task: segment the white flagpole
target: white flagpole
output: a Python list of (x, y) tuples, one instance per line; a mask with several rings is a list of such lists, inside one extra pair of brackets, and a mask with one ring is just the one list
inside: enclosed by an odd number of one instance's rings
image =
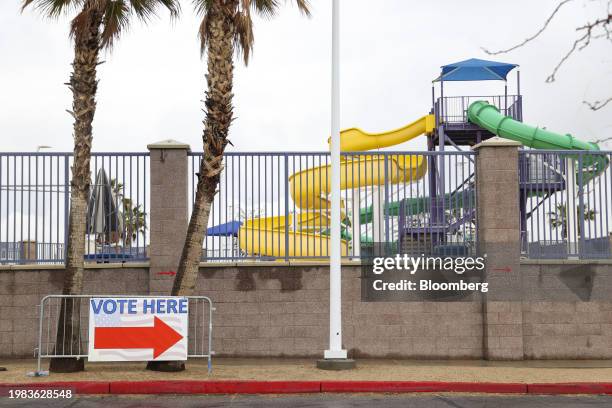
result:
[(341, 185), (340, 148), (340, 108), (339, 39), (339, 0), (333, 0), (332, 7), (332, 90), (331, 100), (332, 108), (331, 133), (331, 225), (330, 248), (330, 320), (329, 349), (324, 352), (325, 359), (347, 359), (347, 353), (342, 347), (341, 287), (341, 213), (340, 202), (341, 196), (340, 189)]

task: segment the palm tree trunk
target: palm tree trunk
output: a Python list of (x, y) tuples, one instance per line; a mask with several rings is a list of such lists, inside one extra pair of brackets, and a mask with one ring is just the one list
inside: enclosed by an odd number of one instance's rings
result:
[[(206, 114), (203, 137), (203, 158), (199, 168), (196, 196), (183, 248), (171, 294), (175, 296), (188, 296), (194, 292), (202, 253), (202, 248), (211, 208), (219, 182), (222, 169), (223, 154), (228, 141), (227, 137), (233, 116), (232, 107), (234, 36), (235, 29), (233, 17), (238, 1), (213, 0), (207, 15), (209, 31), (208, 36), (207, 82), (208, 86), (205, 100)], [(184, 369), (184, 362), (180, 361), (172, 362), (148, 362), (147, 369), (162, 371), (178, 371)]]
[(237, 0), (229, 1), (213, 0), (208, 15), (209, 30), (208, 45), (208, 71), (207, 80), (208, 88), (205, 101), (206, 114), (203, 138), (203, 159), (199, 168), (196, 197), (187, 232), (185, 243), (180, 260), (171, 295), (190, 295), (194, 292), (202, 251), (202, 246), (208, 222), (209, 215), (219, 182), (222, 169), (223, 154), (228, 141), (227, 137), (232, 120), (233, 77), (234, 31), (233, 13), (236, 7)]
[[(73, 94), (74, 140), (74, 156), (72, 170), (69, 219), (63, 294), (68, 295), (82, 293), (87, 210), (90, 182), (90, 154), (92, 142), (92, 127), (96, 106), (95, 97), (97, 89), (96, 74), (100, 44), (100, 27), (102, 14), (94, 11), (84, 35), (75, 37), (75, 52), (72, 73), (68, 84)], [(55, 346), (56, 354), (76, 354), (77, 350), (81, 350), (80, 337), (80, 299), (67, 299), (62, 301)], [(53, 358), (50, 363), (50, 372), (71, 372), (84, 370), (84, 359), (68, 358)]]

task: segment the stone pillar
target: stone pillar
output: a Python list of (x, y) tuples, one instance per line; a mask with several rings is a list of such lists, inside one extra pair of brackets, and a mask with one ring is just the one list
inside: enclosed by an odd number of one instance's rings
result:
[(36, 263), (38, 258), (37, 249), (37, 242), (34, 240), (24, 240), (20, 242), (20, 262), (25, 264), (32, 263)]
[(150, 152), (150, 189), (151, 204), (150, 209), (150, 248), (149, 293), (159, 295), (169, 295), (175, 277), (170, 272), (176, 272), (185, 239), (188, 223), (188, 153), (190, 149), (189, 145), (172, 140), (165, 140), (147, 146)]
[(484, 358), (492, 360), (516, 360), (523, 359), (522, 302), (522, 292), (520, 262), (520, 231), (518, 153), (519, 143), (495, 137), (475, 145), (473, 149), (477, 152), (476, 175), (477, 205), (477, 235), (479, 256), (486, 255), (484, 280), (488, 283), (489, 291), (484, 295), (483, 314), (483, 340)]

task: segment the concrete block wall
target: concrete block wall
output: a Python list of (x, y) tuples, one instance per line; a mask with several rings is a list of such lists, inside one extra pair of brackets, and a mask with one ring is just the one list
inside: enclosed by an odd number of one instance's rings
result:
[[(38, 340), (39, 306), (41, 299), (45, 296), (51, 294), (60, 294), (62, 290), (63, 278), (63, 268), (51, 267), (37, 269), (0, 269), (0, 357), (23, 357), (32, 358)], [(84, 281), (84, 293), (91, 294), (127, 294), (142, 295), (148, 293), (148, 267), (130, 266), (126, 264), (127, 267), (101, 268), (89, 268), (85, 270)]]
[(524, 326), (524, 359), (612, 359), (612, 302), (546, 302), (527, 302), (523, 304)]
[[(343, 266), (343, 329), (344, 347), (355, 357), (439, 359), (478, 359), (490, 357), (489, 348), (521, 348), (520, 359), (612, 359), (612, 301), (607, 300), (612, 288), (612, 263), (580, 262), (548, 263), (523, 261), (520, 269), (524, 288), (521, 302), (493, 301), (484, 302), (361, 302), (360, 266)], [(328, 342), (328, 272), (324, 265), (274, 265), (256, 266), (246, 264), (225, 266), (220, 265), (201, 267), (196, 294), (211, 296), (217, 309), (213, 318), (213, 349), (221, 356), (262, 356), (320, 357)], [(23, 266), (0, 270), (0, 357), (31, 357), (37, 341), (38, 305), (44, 295), (61, 293), (63, 269), (54, 267), (26, 270)], [(84, 293), (91, 294), (149, 294), (149, 266), (122, 264), (86, 269)], [(521, 326), (521, 338), (515, 331), (516, 324)]]
[(612, 291), (612, 264), (593, 262), (542, 262), (526, 261), (521, 266), (524, 290), (524, 298), (522, 303), (524, 354), (524, 359), (612, 359), (612, 300), (609, 295)]
[[(343, 345), (353, 357), (372, 357), (432, 359), (460, 358), (475, 359), (612, 359), (612, 301), (607, 301), (612, 290), (612, 262), (590, 261), (536, 262), (523, 260), (515, 271), (522, 288), (517, 299), (464, 302), (362, 302), (360, 298), (360, 266), (343, 266)], [(244, 266), (226, 268), (201, 267), (197, 293), (209, 295), (216, 303), (214, 338), (214, 350), (221, 356), (287, 356), (320, 357), (328, 342), (328, 274), (326, 266)]]
[[(328, 316), (329, 312), (328, 271), (327, 266), (234, 266), (230, 268), (202, 267), (196, 292), (211, 297), (215, 303), (214, 328), (213, 333), (215, 353), (221, 356), (285, 356), (320, 357), (328, 345)], [(446, 358), (482, 358), (482, 304), (474, 302), (438, 303), (432, 302), (361, 302), (361, 270), (359, 266), (344, 266), (343, 271), (343, 333), (344, 347), (353, 357), (389, 357), (441, 359)]]

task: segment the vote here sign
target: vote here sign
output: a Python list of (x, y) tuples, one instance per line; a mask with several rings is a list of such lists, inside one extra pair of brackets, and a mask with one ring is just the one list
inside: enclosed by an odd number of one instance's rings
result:
[(186, 360), (188, 344), (188, 299), (183, 297), (160, 297), (132, 298), (91, 298), (89, 308), (89, 338), (88, 361), (145, 361)]

